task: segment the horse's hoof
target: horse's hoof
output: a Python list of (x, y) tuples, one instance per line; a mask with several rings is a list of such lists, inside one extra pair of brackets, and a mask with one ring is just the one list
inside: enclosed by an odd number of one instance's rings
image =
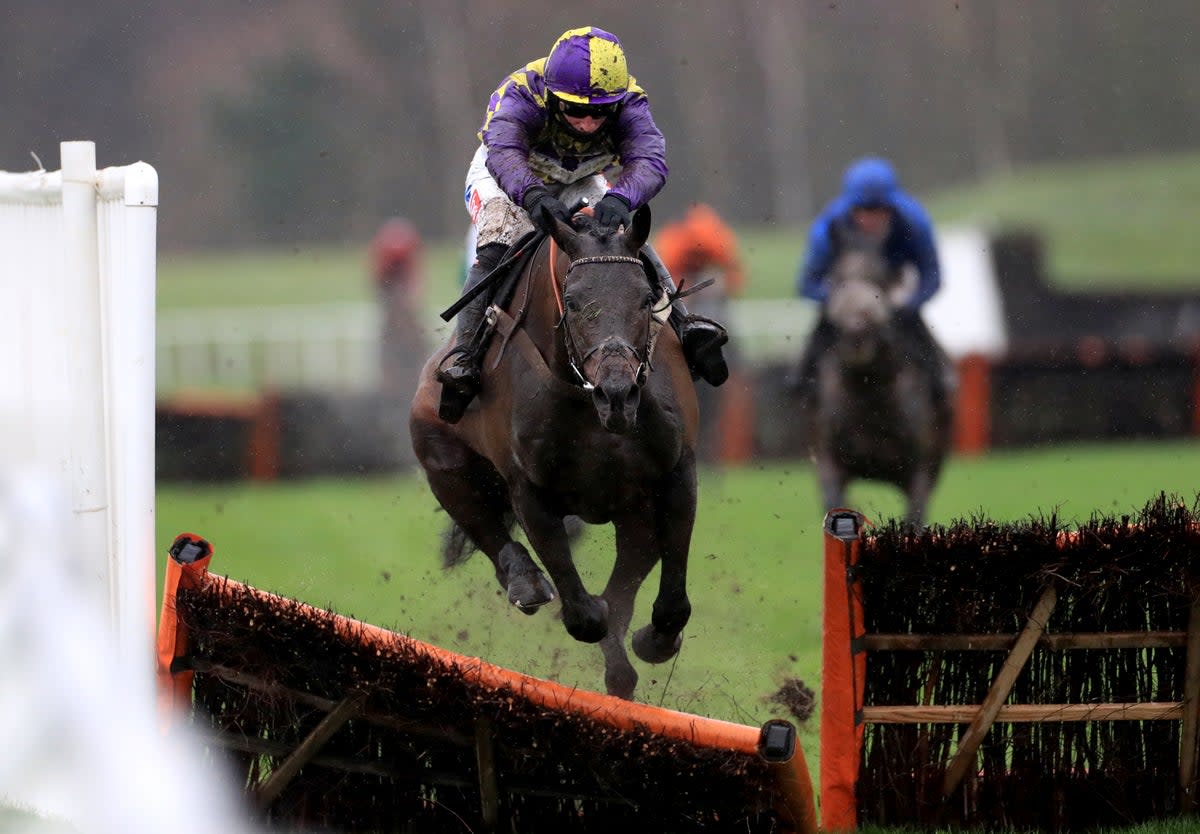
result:
[(579, 606), (564, 607), (563, 616), (565, 626), (569, 634), (575, 639), (582, 642), (595, 643), (607, 636), (608, 628), (607, 620), (608, 614), (608, 603), (598, 597), (591, 597), (589, 601)]
[(606, 669), (605, 676), (606, 690), (608, 694), (627, 700), (632, 700), (638, 679), (637, 673), (630, 664), (626, 663), (617, 668)]
[(540, 607), (553, 600), (555, 596), (553, 587), (543, 573), (540, 570), (512, 577), (507, 589), (508, 600), (522, 612), (528, 615), (534, 614)]
[(676, 655), (681, 647), (683, 638), (681, 633), (677, 633), (672, 637), (658, 632), (653, 626), (648, 624), (637, 631), (631, 641), (634, 652), (642, 660), (649, 663), (663, 663)]

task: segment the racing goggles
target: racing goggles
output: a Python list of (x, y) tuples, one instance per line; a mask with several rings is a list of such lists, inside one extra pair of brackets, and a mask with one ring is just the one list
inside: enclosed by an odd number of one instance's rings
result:
[(558, 103), (560, 110), (564, 115), (573, 118), (579, 118), (592, 117), (598, 119), (605, 118), (616, 114), (620, 107), (621, 101), (604, 104), (594, 104), (570, 102), (559, 99)]

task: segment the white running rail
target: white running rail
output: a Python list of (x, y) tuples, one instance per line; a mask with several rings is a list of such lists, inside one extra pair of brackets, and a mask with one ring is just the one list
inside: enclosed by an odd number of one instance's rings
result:
[[(370, 391), (378, 388), (381, 314), (377, 306), (369, 303), (334, 303), (315, 305), (286, 305), (163, 311), (158, 315), (158, 389), (161, 396), (187, 389)], [(814, 322), (814, 310), (807, 302), (788, 300), (739, 300), (728, 305), (728, 324), (740, 359), (754, 363), (795, 361)], [(444, 337), (447, 327), (432, 308), (425, 312), (425, 339), (431, 348)]]

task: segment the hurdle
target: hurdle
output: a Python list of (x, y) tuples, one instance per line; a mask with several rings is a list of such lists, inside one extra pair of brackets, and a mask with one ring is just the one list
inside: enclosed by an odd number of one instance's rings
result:
[(422, 832), (473, 830), (597, 830), (636, 824), (641, 830), (788, 832), (814, 834), (817, 828), (810, 776), (791, 723), (774, 719), (759, 727), (710, 719), (578, 689), (525, 675), (208, 573), (213, 547), (197, 534), (181, 534), (168, 555), (158, 647), (158, 676), (166, 719), (189, 714), (248, 787), (248, 799), (269, 821)]
[(917, 531), (895, 522), (871, 531), (862, 515), (846, 508), (828, 513), (824, 529), (825, 588), (820, 785), (823, 830), (849, 831), (864, 823), (883, 825), (1004, 825), (1019, 829), (1082, 830), (1194, 814), (1200, 729), (1200, 499), (1192, 510), (1180, 499), (1158, 496), (1139, 513), (1093, 518), (1071, 530), (1054, 517), (1004, 525), (980, 519)]

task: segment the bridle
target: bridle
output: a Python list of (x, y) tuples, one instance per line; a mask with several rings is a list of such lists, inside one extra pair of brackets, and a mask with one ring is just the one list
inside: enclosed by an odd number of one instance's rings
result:
[[(594, 384), (583, 374), (583, 368), (590, 357), (598, 351), (608, 349), (626, 356), (632, 355), (638, 362), (634, 372), (636, 385), (640, 386), (644, 384), (651, 368), (650, 361), (659, 328), (652, 326), (658, 320), (652, 315), (648, 315), (646, 344), (641, 351), (617, 336), (608, 336), (581, 355), (568, 322), (563, 301), (563, 289), (557, 274), (557, 246), (551, 238), (550, 257), (551, 282), (559, 315), (557, 327), (561, 326), (567, 351), (568, 362), (584, 390), (593, 390)], [(564, 282), (572, 270), (581, 265), (624, 263), (635, 264), (643, 270), (644, 265), (640, 258), (623, 255), (598, 255), (579, 258), (570, 262), (562, 277)]]

